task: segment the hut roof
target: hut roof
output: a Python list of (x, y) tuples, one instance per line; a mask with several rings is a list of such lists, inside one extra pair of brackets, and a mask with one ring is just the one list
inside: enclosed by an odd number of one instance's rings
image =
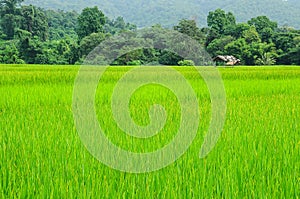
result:
[(217, 61), (220, 60), (226, 62), (240, 62), (240, 60), (235, 57), (231, 55), (220, 55), (216, 56), (214, 59), (213, 57), (213, 61)]

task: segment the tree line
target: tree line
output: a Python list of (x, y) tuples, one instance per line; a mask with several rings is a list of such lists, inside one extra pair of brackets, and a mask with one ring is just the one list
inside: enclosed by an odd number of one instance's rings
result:
[[(81, 13), (49, 10), (44, 10), (38, 7), (30, 5), (22, 5), (22, 0), (0, 0), (0, 63), (15, 64), (80, 64), (90, 52), (104, 40), (116, 34), (124, 32), (138, 30), (134, 24), (126, 23), (122, 17), (114, 19), (110, 19), (97, 7), (87, 8), (83, 9)], [(223, 9), (219, 9), (209, 12), (207, 19), (207, 27), (198, 27), (196, 21), (184, 19), (179, 22), (173, 29), (189, 36), (202, 45), (210, 53), (211, 57), (218, 55), (232, 55), (240, 59), (243, 65), (265, 65), (282, 64), (291, 65), (293, 64), (300, 65), (300, 31), (289, 27), (279, 27), (277, 23), (264, 16), (255, 17), (244, 23), (237, 23), (234, 14), (230, 12), (226, 13)], [(140, 49), (116, 60), (113, 65), (137, 65), (151, 63), (170, 65), (190, 65), (191, 63), (178, 56), (173, 53), (155, 49)], [(159, 24), (154, 27), (163, 29)]]
[(136, 26), (130, 23), (126, 23), (122, 17), (118, 17), (115, 19), (109, 19), (96, 7), (84, 9), (81, 14), (74, 12), (65, 12), (61, 10), (56, 11), (50, 10), (44, 10), (38, 7), (31, 5), (20, 5), (24, 0), (0, 0), (0, 63), (13, 64), (76, 64), (80, 64), (87, 54), (102, 41), (107, 37), (123, 31), (127, 31), (136, 30)]

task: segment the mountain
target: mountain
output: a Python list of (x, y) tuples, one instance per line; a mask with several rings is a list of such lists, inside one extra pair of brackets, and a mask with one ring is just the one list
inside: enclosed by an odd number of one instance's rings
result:
[(238, 22), (243, 22), (247, 21), (253, 17), (264, 15), (268, 16), (272, 20), (277, 21), (281, 25), (287, 25), (300, 29), (300, 0), (183, 0), (103, 0), (25, 0), (25, 4), (32, 4), (47, 9), (75, 10), (79, 12), (86, 7), (98, 6), (106, 15), (112, 18), (119, 16), (123, 16), (126, 21), (134, 23), (140, 27), (147, 27), (159, 23), (167, 27), (177, 24), (179, 20), (184, 18), (197, 20), (199, 25), (204, 26), (206, 25), (206, 19), (208, 12), (219, 8), (233, 12), (236, 17)]

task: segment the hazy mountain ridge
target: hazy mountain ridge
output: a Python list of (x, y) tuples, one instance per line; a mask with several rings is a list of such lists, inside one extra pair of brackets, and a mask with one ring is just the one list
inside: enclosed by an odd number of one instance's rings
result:
[(266, 15), (273, 20), (277, 21), (281, 25), (285, 25), (292, 26), (296, 28), (300, 28), (300, 1), (296, 0), (221, 0), (188, 0), (184, 1), (180, 0), (100, 0), (49, 0), (45, 1), (41, 0), (25, 0), (25, 4), (31, 4), (48, 9), (54, 9), (73, 10), (80, 11), (86, 7), (98, 6), (107, 16), (112, 17), (122, 16), (129, 22), (137, 24), (140, 27), (150, 26), (159, 23), (165, 26), (172, 26), (178, 23), (181, 18), (196, 19), (201, 26), (206, 26), (206, 17), (209, 11), (221, 8), (227, 11), (232, 11), (239, 22), (248, 20), (253, 17), (261, 15)]

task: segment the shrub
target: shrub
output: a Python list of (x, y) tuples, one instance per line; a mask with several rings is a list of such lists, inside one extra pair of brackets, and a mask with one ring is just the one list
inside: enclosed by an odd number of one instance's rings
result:
[(141, 61), (139, 60), (132, 60), (134, 61), (130, 61), (126, 63), (127, 65), (132, 66), (137, 66), (141, 65)]
[(195, 66), (195, 64), (193, 60), (181, 60), (183, 61), (179, 61), (178, 64), (180, 66)]

